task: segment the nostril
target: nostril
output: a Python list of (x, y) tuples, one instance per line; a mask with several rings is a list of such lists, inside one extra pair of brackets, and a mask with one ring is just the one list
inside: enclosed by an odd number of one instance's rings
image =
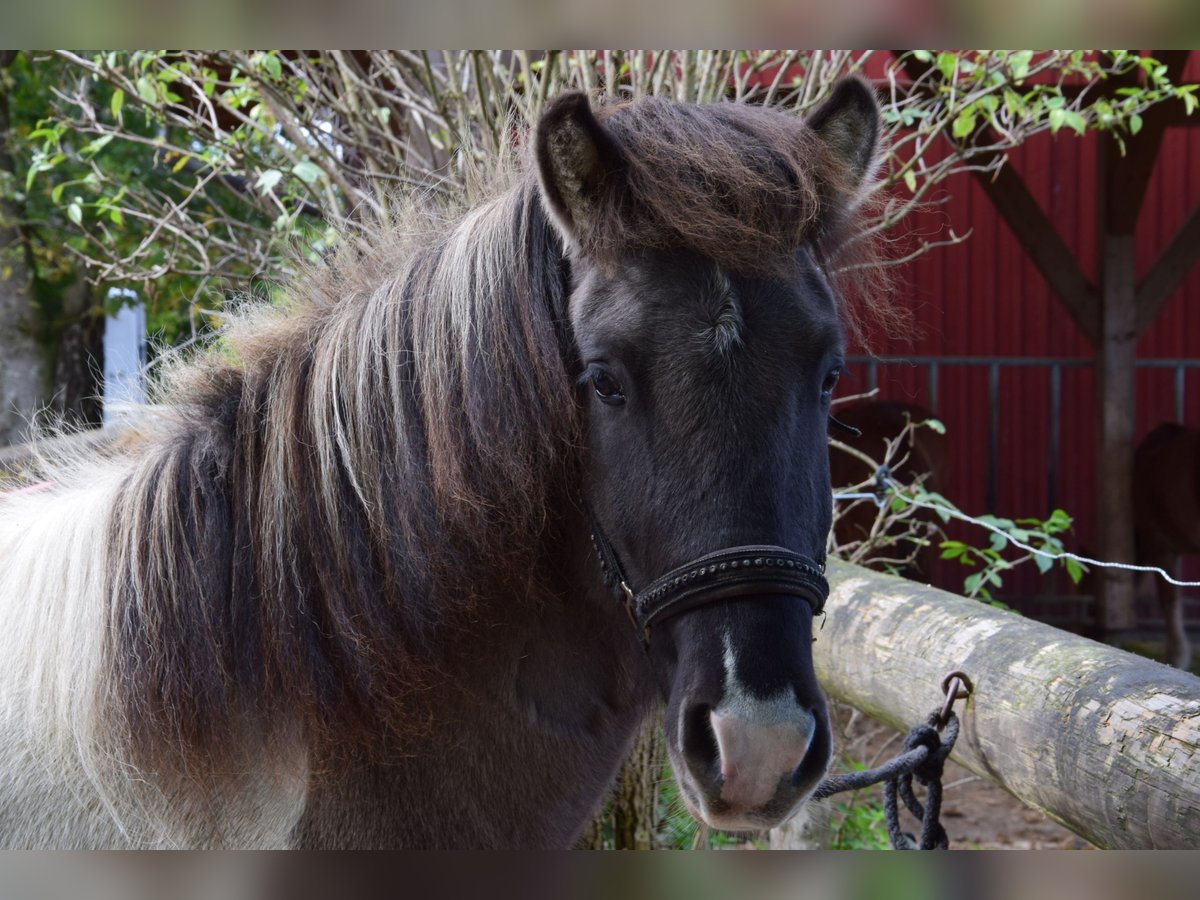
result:
[(683, 718), (682, 739), (681, 744), (684, 758), (695, 773), (705, 773), (714, 778), (719, 770), (719, 750), (717, 740), (711, 726), (711, 706), (700, 704), (689, 707)]
[(806, 790), (814, 787), (827, 772), (832, 756), (832, 736), (825, 713), (821, 710), (812, 714), (808, 745), (802, 759), (793, 772), (792, 783), (793, 787)]

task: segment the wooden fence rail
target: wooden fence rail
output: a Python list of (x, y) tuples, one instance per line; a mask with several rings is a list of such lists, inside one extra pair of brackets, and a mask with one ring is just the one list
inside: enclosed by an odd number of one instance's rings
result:
[(1200, 678), (982, 603), (908, 581), (840, 563), (831, 563), (828, 616), (814, 646), (818, 676), (829, 694), (903, 731), (941, 705), (940, 681), (951, 670), (963, 670), (975, 681), (975, 695), (958, 707), (963, 726), (952, 758), (1099, 846), (1117, 848), (1200, 848)]

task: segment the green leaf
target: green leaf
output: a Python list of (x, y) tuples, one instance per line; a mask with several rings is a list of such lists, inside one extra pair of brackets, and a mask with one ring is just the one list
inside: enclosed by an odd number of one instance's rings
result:
[(968, 136), (975, 130), (976, 122), (976, 115), (969, 109), (960, 112), (954, 120), (952, 128), (952, 133), (955, 138), (962, 138)]
[(1013, 78), (1017, 81), (1024, 79), (1028, 74), (1030, 63), (1033, 57), (1033, 51), (1026, 50), (1015, 52), (1010, 56), (1008, 65)]
[(967, 576), (963, 583), (965, 593), (969, 596), (973, 596), (978, 592), (982, 582), (983, 576), (983, 572), (977, 572)]
[(282, 69), (280, 60), (272, 53), (267, 53), (262, 56), (261, 62), (262, 66), (273, 79), (279, 80), (282, 76)]
[(944, 435), (946, 431), (945, 425), (939, 420), (935, 418), (931, 418), (922, 423), (925, 426), (929, 428), (939, 435)]
[(1129, 118), (1129, 130), (1131, 135), (1135, 135), (1139, 133), (1143, 125), (1142, 117), (1136, 113), (1132, 113)]
[(152, 106), (157, 105), (158, 101), (158, 94), (155, 82), (147, 76), (143, 75), (136, 81), (136, 86), (139, 97), (146, 103)]
[(1040, 573), (1045, 574), (1053, 567), (1053, 561), (1051, 558), (1038, 554), (1034, 554), (1032, 558)]
[(1064, 510), (1060, 508), (1056, 508), (1051, 514), (1044, 524), (1046, 530), (1052, 533), (1056, 533), (1070, 529), (1073, 523), (1071, 516)]
[(1074, 584), (1078, 584), (1082, 577), (1084, 570), (1082, 566), (1075, 560), (1069, 557), (1064, 559), (1064, 565), (1068, 574), (1071, 578)]
[(947, 81), (952, 81), (956, 70), (957, 58), (955, 54), (947, 52), (943, 52), (938, 54), (936, 65), (943, 76)]
[(99, 137), (85, 145), (80, 151), (81, 155), (94, 155), (110, 143), (115, 136), (111, 134), (107, 134)]
[(914, 50), (910, 53), (917, 61), (924, 63), (929, 63), (933, 58), (931, 53), (927, 50)]
[(1086, 120), (1080, 113), (1070, 110), (1062, 110), (1064, 123), (1080, 135), (1084, 134), (1086, 127)]
[(123, 89), (117, 88), (113, 94), (110, 103), (110, 109), (114, 120), (119, 120), (125, 97), (125, 93)]
[(81, 225), (82, 219), (82, 207), (79, 198), (75, 198), (68, 206), (67, 211), (68, 218), (76, 225)]
[(909, 191), (915, 194), (917, 187), (917, 180), (915, 174), (912, 169), (909, 169), (904, 172), (903, 179), (905, 184)]
[(1052, 108), (1049, 113), (1048, 120), (1052, 133), (1057, 133), (1061, 128), (1065, 122), (1065, 114), (1064, 110), (1057, 108)]
[(54, 186), (51, 193), (52, 199), (55, 204), (59, 203), (63, 192), (68, 183), (64, 182)]
[(262, 172), (256, 181), (256, 187), (263, 195), (271, 192), (283, 177), (282, 172), (275, 169), (271, 169)]
[(323, 174), (321, 168), (309, 160), (303, 160), (292, 167), (292, 173), (297, 176), (300, 180), (307, 184), (312, 184), (318, 181)]

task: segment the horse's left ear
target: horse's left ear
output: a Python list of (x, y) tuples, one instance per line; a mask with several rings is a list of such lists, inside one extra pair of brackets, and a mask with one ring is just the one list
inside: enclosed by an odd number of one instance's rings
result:
[(857, 188), (868, 178), (875, 163), (879, 148), (880, 126), (880, 111), (873, 89), (861, 78), (850, 76), (839, 81), (828, 98), (806, 119), (807, 123), (830, 147), (838, 159), (844, 163), (852, 182), (851, 187)]
[(603, 212), (605, 202), (610, 201), (619, 187), (624, 159), (620, 149), (595, 116), (586, 95), (578, 92), (569, 92), (556, 97), (547, 107), (538, 123), (535, 141), (537, 165), (541, 186), (549, 211), (570, 240), (579, 245), (586, 245), (588, 235)]

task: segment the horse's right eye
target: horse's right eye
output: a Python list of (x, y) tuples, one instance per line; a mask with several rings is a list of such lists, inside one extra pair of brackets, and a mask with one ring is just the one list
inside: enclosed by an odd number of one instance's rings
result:
[(841, 376), (842, 371), (840, 367), (832, 370), (828, 373), (822, 385), (822, 396), (824, 400), (828, 401)]
[(620, 385), (607, 371), (596, 369), (591, 372), (591, 383), (598, 398), (606, 404), (617, 405), (624, 403), (625, 398)]

